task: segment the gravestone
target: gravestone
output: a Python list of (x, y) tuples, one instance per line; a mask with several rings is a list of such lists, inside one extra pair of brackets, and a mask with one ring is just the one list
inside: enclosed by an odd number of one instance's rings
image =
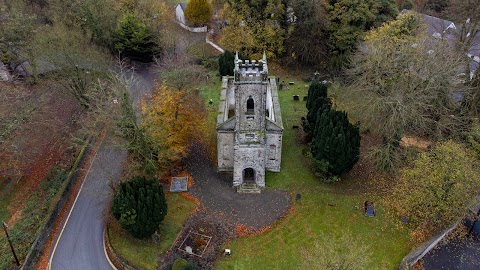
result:
[(181, 192), (188, 191), (188, 177), (172, 177), (171, 180), (170, 192)]

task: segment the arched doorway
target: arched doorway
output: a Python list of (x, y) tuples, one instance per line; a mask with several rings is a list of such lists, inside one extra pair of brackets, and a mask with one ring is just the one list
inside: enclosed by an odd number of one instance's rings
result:
[(247, 168), (243, 170), (243, 183), (255, 183), (255, 173), (254, 169), (251, 168)]

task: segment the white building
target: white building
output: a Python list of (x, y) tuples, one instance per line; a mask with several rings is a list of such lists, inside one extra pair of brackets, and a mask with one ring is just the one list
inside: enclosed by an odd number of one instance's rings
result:
[(184, 13), (185, 9), (187, 3), (185, 2), (180, 2), (176, 7), (175, 12), (177, 21), (185, 25), (187, 24), (186, 22)]

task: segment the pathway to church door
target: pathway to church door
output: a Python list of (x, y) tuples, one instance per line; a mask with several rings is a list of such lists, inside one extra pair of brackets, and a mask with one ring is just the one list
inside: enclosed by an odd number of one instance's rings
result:
[(251, 168), (245, 168), (243, 172), (243, 182), (246, 183), (255, 183), (255, 171)]

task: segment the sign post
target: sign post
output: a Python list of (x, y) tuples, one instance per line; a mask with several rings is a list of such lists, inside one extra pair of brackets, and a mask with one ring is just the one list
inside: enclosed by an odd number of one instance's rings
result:
[(12, 243), (7, 230), (7, 224), (5, 222), (1, 222), (3, 223), (3, 227), (6, 235), (6, 237), (8, 241), (12, 252), (16, 261), (17, 266), (21, 266), (20, 265), (18, 258), (16, 254)]

